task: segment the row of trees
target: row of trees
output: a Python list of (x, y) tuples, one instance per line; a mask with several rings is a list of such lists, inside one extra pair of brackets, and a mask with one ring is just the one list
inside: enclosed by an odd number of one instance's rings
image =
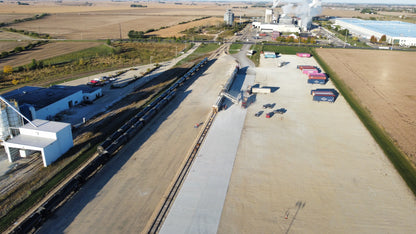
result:
[(12, 22), (2, 22), (0, 23), (0, 27), (3, 27), (8, 26), (12, 24), (24, 22), (40, 19), (41, 19), (49, 15), (48, 13), (43, 13), (41, 14), (36, 14), (35, 16), (21, 19), (16, 19)]
[(370, 42), (373, 43), (385, 43), (386, 41), (386, 35), (382, 35), (378, 41), (377, 39), (373, 34), (370, 39)]
[(29, 43), (29, 44), (23, 47), (21, 46), (19, 46), (10, 51), (4, 51), (0, 54), (0, 58), (5, 58), (12, 55), (19, 53), (23, 51), (25, 51), (33, 49), (35, 47), (48, 43), (48, 41), (38, 41), (34, 43)]
[(12, 32), (20, 33), (22, 34), (33, 37), (45, 39), (49, 39), (51, 38), (49, 34), (44, 34), (30, 31), (14, 29), (15, 28), (7, 28), (9, 29), (4, 29), (9, 31)]
[(316, 39), (314, 37), (302, 38), (294, 38), (293, 36), (290, 36), (286, 37), (277, 37), (275, 40), (278, 42), (296, 43), (301, 43), (310, 44), (314, 44), (316, 43)]

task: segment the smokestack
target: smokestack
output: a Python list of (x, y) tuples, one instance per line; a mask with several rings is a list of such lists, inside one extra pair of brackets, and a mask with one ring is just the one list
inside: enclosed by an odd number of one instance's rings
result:
[[(303, 30), (307, 30), (310, 29), (312, 22), (312, 18), (315, 16), (319, 15), (322, 11), (321, 5), (321, 1), (319, 0), (302, 0), (295, 8), (293, 4), (287, 4), (283, 6), (282, 7), (283, 13), (287, 15), (293, 14), (300, 18), (300, 25), (299, 25)], [(274, 0), (273, 4), (275, 1), (280, 2), (280, 0)]]

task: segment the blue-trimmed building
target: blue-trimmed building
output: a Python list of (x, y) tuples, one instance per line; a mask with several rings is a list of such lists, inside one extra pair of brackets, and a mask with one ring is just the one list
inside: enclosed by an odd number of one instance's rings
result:
[(386, 42), (390, 44), (397, 44), (401, 46), (416, 46), (416, 24), (398, 21), (387, 21), (365, 20), (353, 18), (339, 18), (335, 20), (335, 25), (338, 25), (350, 31), (350, 33), (364, 37), (369, 39), (374, 35), (378, 40), (384, 35), (386, 35)]

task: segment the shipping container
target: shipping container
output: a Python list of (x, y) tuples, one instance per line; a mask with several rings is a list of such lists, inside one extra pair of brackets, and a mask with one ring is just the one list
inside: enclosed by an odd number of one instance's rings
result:
[(311, 78), (325, 78), (326, 80), (327, 76), (325, 73), (324, 73), (312, 73), (308, 75), (310, 79)]
[(311, 54), (307, 53), (297, 53), (295, 54), (299, 57), (304, 57), (308, 58), (311, 57)]
[(320, 72), (316, 69), (303, 69), (302, 72), (304, 74), (309, 74), (307, 75), (311, 74), (315, 74)]
[(264, 52), (264, 58), (276, 58), (276, 53), (274, 52)]
[(307, 82), (311, 84), (324, 84), (326, 83), (326, 79), (308, 79), (308, 80)]
[(334, 89), (314, 89), (316, 90), (311, 90), (311, 95), (332, 95), (337, 96), (338, 94), (336, 90)]
[(319, 95), (314, 95), (313, 98), (314, 102), (315, 101), (321, 102), (319, 101), (334, 102), (335, 100), (335, 96), (331, 96)]
[(316, 69), (316, 67), (311, 65), (298, 65), (297, 68), (298, 69), (302, 70), (305, 69)]
[(328, 91), (312, 91), (312, 94), (313, 96), (318, 95), (330, 96), (334, 96), (336, 95), (332, 92)]

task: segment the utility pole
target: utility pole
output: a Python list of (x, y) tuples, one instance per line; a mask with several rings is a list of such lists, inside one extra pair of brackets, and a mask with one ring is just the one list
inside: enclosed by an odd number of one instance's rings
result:
[(121, 25), (119, 22), (119, 31), (120, 37), (120, 41), (122, 41), (122, 36), (121, 29)]

